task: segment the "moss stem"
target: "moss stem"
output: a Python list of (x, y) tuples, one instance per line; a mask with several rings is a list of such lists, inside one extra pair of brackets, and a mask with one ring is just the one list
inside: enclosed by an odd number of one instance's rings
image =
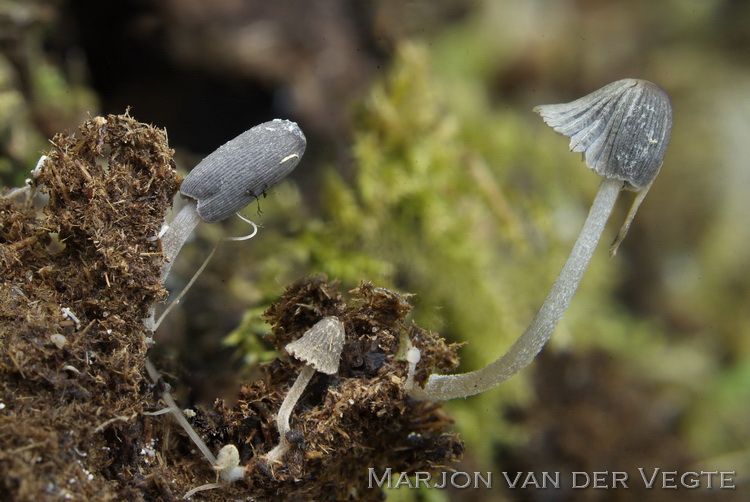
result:
[(581, 281), (623, 185), (619, 180), (604, 179), (601, 183), (595, 199), (581, 231), (566, 262), (545, 301), (528, 327), (506, 354), (482, 369), (468, 373), (452, 375), (431, 375), (423, 390), (416, 385), (408, 394), (417, 399), (438, 401), (471, 396), (493, 388), (517, 373), (531, 362), (545, 345), (572, 299)]

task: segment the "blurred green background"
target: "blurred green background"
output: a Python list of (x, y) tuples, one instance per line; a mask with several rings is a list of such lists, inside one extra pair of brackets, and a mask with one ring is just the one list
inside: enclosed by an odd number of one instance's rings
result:
[[(575, 238), (598, 185), (598, 178), (531, 109), (537, 104), (569, 101), (625, 76), (652, 80), (671, 94), (675, 122), (663, 169), (616, 258), (610, 260), (602, 244), (572, 305), (541, 356), (518, 376), (492, 392), (446, 405), (467, 447), (461, 471), (493, 472), (494, 489), (391, 491), (391, 500), (686, 500), (745, 500), (750, 473), (750, 187), (750, 4), (740, 0), (534, 0), (305, 2), (138, 0), (116, 1), (0, 0), (0, 186), (20, 186), (56, 131), (75, 128), (87, 115), (122, 112), (130, 105), (133, 117), (167, 129), (180, 169), (185, 173), (203, 156), (252, 125), (279, 116), (297, 121), (308, 136), (308, 152), (292, 177), (244, 212), (264, 227), (252, 242), (225, 244), (191, 292), (158, 333), (159, 349), (179, 360), (186, 386), (182, 398), (202, 403), (230, 396), (240, 380), (255, 378), (254, 364), (274, 355), (259, 337), (269, 331), (258, 316), (293, 279), (324, 273), (345, 291), (364, 281), (414, 294), (413, 320), (453, 341), (464, 341), (461, 370), (473, 370), (499, 357), (522, 331), (544, 299)], [(632, 480), (638, 469), (736, 471), (737, 490), (567, 490), (509, 490), (501, 472), (629, 471)], [(246, 232), (240, 221), (202, 226), (173, 269), (169, 288), (180, 289), (219, 237)], [(603, 240), (614, 238), (632, 196), (624, 196)]]

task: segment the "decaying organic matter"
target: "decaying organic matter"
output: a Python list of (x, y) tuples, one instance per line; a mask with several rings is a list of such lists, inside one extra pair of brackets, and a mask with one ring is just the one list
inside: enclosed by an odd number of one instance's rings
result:
[[(164, 131), (139, 123), (127, 115), (89, 118), (76, 132), (57, 135), (32, 184), (47, 199), (42, 210), (23, 197), (0, 199), (0, 493), (12, 500), (178, 500), (191, 489), (215, 479), (215, 473), (169, 416), (145, 415), (161, 408), (157, 400), (161, 389), (153, 387), (144, 369), (149, 331), (143, 323), (153, 305), (166, 297), (161, 278), (163, 261), (158, 235), (179, 185)], [(403, 296), (366, 284), (351, 292), (348, 301), (323, 279), (307, 279), (294, 284), (266, 314), (280, 358), (264, 367), (262, 380), (244, 385), (237, 404), (230, 408), (219, 402), (211, 409), (198, 409), (190, 420), (213, 452), (229, 444), (237, 446), (245, 478), (199, 494), (202, 500), (305, 498), (377, 497), (379, 488), (368, 489), (368, 467), (405, 471), (439, 469), (459, 457), (463, 444), (445, 427), (452, 422), (436, 403), (413, 401), (405, 393), (408, 363), (402, 352), (409, 339), (423, 356), (414, 380), (423, 384), (430, 371), (451, 371), (457, 366), (456, 347), (404, 320), (410, 308)], [(261, 459), (279, 440), (274, 416), (302, 364), (288, 357), (282, 349), (325, 316), (336, 316), (347, 328), (339, 370), (335, 375), (315, 374), (293, 411), (289, 439), (292, 445), (282, 464), (269, 465)]]
[(456, 345), (449, 345), (434, 334), (406, 322), (405, 317), (411, 308), (402, 296), (367, 283), (350, 292), (351, 298), (346, 302), (333, 285), (320, 279), (304, 279), (289, 287), (282, 298), (266, 312), (265, 318), (273, 327), (271, 340), (279, 352), (325, 316), (336, 316), (346, 326), (346, 338), (338, 372), (334, 376), (317, 372), (294, 410), (288, 438), (293, 445), (282, 461), (269, 466), (263, 457), (279, 440), (275, 424), (269, 417), (278, 410), (302, 363), (290, 357), (270, 363), (263, 368), (264, 379), (244, 386), (237, 404), (229, 410), (218, 403), (213, 416), (215, 430), (226, 431), (222, 440), (236, 444), (247, 467), (244, 481), (223, 488), (226, 498), (249, 492), (261, 499), (297, 499), (311, 500), (356, 498), (370, 500), (378, 496), (380, 489), (368, 487), (368, 466), (379, 472), (390, 466), (394, 471), (436, 470), (458, 459), (463, 449), (462, 443), (446, 427), (451, 421), (441, 410), (441, 405), (409, 399), (404, 391), (409, 363), (398, 352), (407, 336), (422, 353), (422, 370), (415, 379), (424, 383), (429, 369), (446, 372), (457, 366)]
[(147, 334), (142, 322), (152, 304), (164, 298), (166, 293), (159, 278), (162, 261), (157, 235), (179, 184), (164, 131), (139, 123), (127, 115), (89, 118), (76, 132), (57, 134), (34, 182), (36, 189), (49, 198), (41, 212), (24, 200), (0, 201), (0, 402), (0, 491), (14, 500), (85, 500), (140, 499), (155, 459), (141, 453), (154, 437), (153, 429), (140, 413), (153, 402), (143, 371)]

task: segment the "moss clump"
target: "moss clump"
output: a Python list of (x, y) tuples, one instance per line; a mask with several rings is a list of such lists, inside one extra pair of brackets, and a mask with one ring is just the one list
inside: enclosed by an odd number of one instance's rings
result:
[(149, 394), (142, 372), (147, 336), (142, 321), (151, 305), (166, 295), (158, 276), (162, 263), (157, 235), (179, 184), (164, 131), (139, 123), (127, 115), (88, 119), (75, 133), (58, 134), (34, 186), (49, 198), (41, 214), (29, 203), (3, 199), (0, 208), (0, 403), (0, 491), (15, 500), (70, 499), (83, 500), (133, 499), (133, 488), (148, 472), (138, 473), (143, 464), (139, 451), (150, 440), (140, 416)]

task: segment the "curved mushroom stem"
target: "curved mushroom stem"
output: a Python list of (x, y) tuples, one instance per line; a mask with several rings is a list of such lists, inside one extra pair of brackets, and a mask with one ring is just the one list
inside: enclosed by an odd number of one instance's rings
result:
[(200, 221), (202, 221), (197, 211), (197, 202), (193, 199), (187, 199), (185, 204), (171, 222), (161, 237), (162, 245), (162, 250), (165, 260), (161, 273), (161, 277), (162, 281), (166, 278), (178, 253), (188, 238)]
[(415, 385), (408, 394), (417, 399), (438, 401), (471, 396), (493, 388), (517, 373), (531, 362), (545, 345), (568, 306), (581, 281), (623, 185), (622, 181), (605, 178), (601, 183), (595, 199), (581, 231), (565, 264), (544, 303), (528, 327), (506, 354), (482, 369), (468, 373), (452, 375), (431, 375), (423, 390)]
[(297, 402), (310, 381), (316, 370), (312, 365), (305, 365), (286, 396), (278, 412), (276, 421), (279, 434), (279, 444), (272, 449), (265, 457), (268, 463), (280, 460), (286, 453), (290, 449), (291, 445), (286, 437), (287, 433), (290, 429), (289, 421), (292, 412)]

